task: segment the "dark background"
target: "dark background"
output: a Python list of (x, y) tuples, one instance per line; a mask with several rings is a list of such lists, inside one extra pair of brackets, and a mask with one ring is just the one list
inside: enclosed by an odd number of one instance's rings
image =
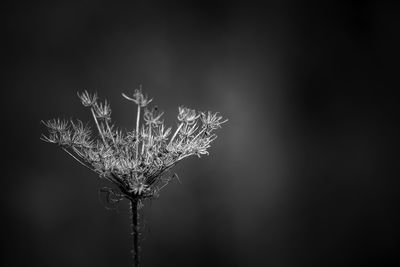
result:
[(2, 4), (2, 155), (3, 174), (1, 179), (2, 205), (2, 266), (131, 266), (131, 241), (127, 202), (121, 203), (116, 211), (108, 211), (98, 199), (98, 189), (107, 185), (56, 147), (38, 140), (45, 128), (39, 122), (56, 117), (90, 120), (90, 115), (76, 97), (76, 92), (88, 89), (111, 101), (114, 119), (121, 127), (130, 129), (135, 123), (135, 108), (121, 97), (122, 92), (130, 93), (142, 83), (145, 91), (166, 114), (166, 123), (175, 127), (178, 104), (201, 110), (219, 111), (230, 120), (222, 129), (208, 156), (201, 159), (194, 157), (175, 168), (182, 183), (175, 182), (166, 187), (159, 199), (147, 203), (142, 215), (145, 219), (143, 244), (142, 266), (356, 266), (372, 263), (377, 266), (386, 266), (398, 260), (399, 231), (398, 208), (398, 161), (396, 145), (398, 117), (395, 112), (398, 101), (394, 93), (398, 86), (399, 10), (382, 2), (363, 1), (361, 5), (346, 1), (275, 1), (254, 5), (247, 1), (215, 1), (209, 4), (203, 1), (170, 2), (140, 1), (119, 4), (100, 1), (80, 1), (76, 3), (8, 3)]

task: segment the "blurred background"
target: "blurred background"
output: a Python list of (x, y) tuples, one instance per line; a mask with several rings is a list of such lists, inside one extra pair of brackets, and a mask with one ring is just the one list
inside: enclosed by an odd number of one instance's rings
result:
[(142, 83), (144, 90), (165, 113), (166, 124), (176, 127), (177, 107), (182, 104), (198, 110), (218, 111), (229, 120), (220, 131), (208, 157), (190, 158), (175, 168), (181, 181), (172, 183), (164, 189), (159, 199), (147, 202), (143, 211), (142, 266), (357, 266), (369, 263), (384, 267), (399, 260), (395, 246), (399, 244), (398, 195), (398, 161), (395, 139), (398, 135), (396, 110), (398, 100), (392, 92), (398, 88), (398, 10), (382, 2), (322, 1), (270, 1), (255, 6), (249, 1), (214, 1), (209, 4), (203, 1), (133, 1), (122, 3), (89, 0), (61, 3), (43, 1), (2, 4), (2, 117), (2, 247), (1, 266), (131, 266), (131, 241), (127, 202), (120, 203), (115, 211), (107, 210), (98, 198), (98, 190), (108, 184), (70, 158), (57, 147), (38, 140), (45, 129), (40, 121), (59, 117), (92, 120), (89, 113), (81, 104), (75, 92), (87, 89), (111, 101), (113, 119), (121, 128), (132, 129), (136, 115), (134, 106), (121, 97), (121, 92), (130, 93)]

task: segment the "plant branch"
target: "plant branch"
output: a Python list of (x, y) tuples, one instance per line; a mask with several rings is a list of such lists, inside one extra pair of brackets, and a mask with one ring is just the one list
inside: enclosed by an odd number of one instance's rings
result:
[(109, 146), (108, 145), (105, 140), (104, 136), (102, 132), (97, 119), (93, 108), (91, 108), (91, 111), (96, 124), (100, 135), (105, 146)]

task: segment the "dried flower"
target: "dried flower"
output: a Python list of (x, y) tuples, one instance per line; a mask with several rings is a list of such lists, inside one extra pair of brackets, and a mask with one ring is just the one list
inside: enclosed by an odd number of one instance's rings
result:
[(77, 93), (78, 96), (81, 100), (82, 104), (86, 107), (91, 107), (95, 105), (97, 100), (97, 94), (95, 93), (92, 95), (90, 95), (86, 90), (81, 94)]
[(80, 146), (90, 148), (92, 144), (92, 142), (90, 139), (91, 130), (88, 126), (83, 124), (83, 122), (79, 120), (74, 123), (71, 119), (71, 123), (73, 131), (71, 138), (71, 145), (78, 146)]
[(96, 116), (101, 119), (107, 120), (107, 121), (111, 119), (111, 109), (109, 104), (108, 104), (106, 100), (103, 105), (103, 103), (98, 103), (100, 104), (95, 105), (95, 108)]
[[(121, 131), (109, 126), (108, 122), (111, 118), (111, 109), (107, 101), (97, 104), (97, 95), (85, 92), (78, 95), (84, 106), (92, 106), (95, 112), (95, 118), (103, 119), (96, 122), (100, 139), (93, 141), (90, 128), (80, 121), (70, 122), (58, 119), (54, 119), (43, 123), (49, 130), (49, 136), (41, 136), (44, 141), (58, 144), (63, 146), (83, 164), (117, 185), (122, 192), (131, 192), (124, 197), (131, 198), (145, 198), (153, 196), (155, 191), (159, 192), (159, 188), (163, 186), (162, 176), (173, 166), (182, 159), (191, 155), (201, 155), (206, 154), (211, 142), (215, 139), (215, 135), (211, 135), (210, 132), (220, 127), (226, 120), (222, 121), (222, 117), (215, 113), (198, 113), (194, 110), (183, 106), (179, 107), (178, 119), (181, 123), (168, 145), (166, 143), (171, 133), (171, 128), (166, 129), (161, 119), (162, 113), (158, 113), (156, 108), (152, 109), (145, 108), (143, 116), (144, 123), (139, 127), (140, 131), (132, 131), (125, 134)], [(133, 98), (124, 97), (142, 107), (146, 106), (151, 100), (144, 96), (140, 90), (135, 90)], [(154, 181), (151, 185), (139, 183), (140, 177), (146, 177), (151, 175)], [(202, 123), (200, 128), (198, 122)]]
[(143, 95), (141, 86), (140, 85), (140, 89), (135, 89), (133, 96), (133, 98), (127, 96), (126, 94), (122, 93), (123, 97), (130, 101), (132, 101), (141, 107), (145, 107), (146, 106), (151, 102), (152, 102), (152, 99), (148, 99), (148, 97), (144, 95)]
[(178, 120), (182, 122), (186, 122), (187, 124), (191, 124), (195, 122), (200, 115), (196, 115), (196, 111), (183, 106), (180, 106), (179, 109)]
[[(108, 194), (108, 198), (113, 204), (123, 198), (128, 199), (131, 203), (134, 238), (134, 259), (136, 267), (138, 262), (138, 233), (137, 210), (143, 199), (157, 197), (159, 193), (176, 175), (170, 176), (168, 171), (184, 158), (194, 155), (200, 156), (208, 153), (208, 149), (217, 136), (211, 133), (227, 121), (216, 113), (199, 113), (194, 110), (181, 106), (177, 118), (180, 124), (170, 139), (171, 128), (166, 128), (161, 118), (164, 113), (158, 112), (156, 108), (150, 109), (145, 107), (153, 100), (143, 95), (141, 88), (135, 91), (131, 98), (122, 93), (124, 98), (135, 103), (137, 107), (136, 127), (132, 131), (124, 132), (108, 124), (111, 120), (111, 108), (107, 101), (103, 103), (97, 103), (97, 94), (90, 94), (86, 91), (78, 95), (83, 105), (90, 108), (98, 132), (97, 136), (93, 136), (90, 128), (79, 120), (75, 121), (69, 121), (57, 119), (42, 122), (48, 129), (48, 135), (42, 135), (41, 139), (46, 142), (58, 144), (61, 148), (78, 162), (118, 187), (119, 193), (113, 189), (101, 189)], [(141, 108), (144, 108), (144, 113), (141, 117)]]
[(203, 112), (201, 114), (201, 119), (203, 123), (204, 126), (208, 129), (214, 130), (218, 128), (221, 128), (221, 124), (222, 124), (228, 121), (227, 119), (223, 121), (221, 121), (223, 117), (222, 116), (218, 116), (218, 112), (214, 113), (213, 113), (209, 111), (208, 112), (207, 114)]
[(171, 128), (169, 128), (165, 130), (164, 125), (163, 123), (156, 128), (155, 129), (155, 138), (157, 142), (162, 142), (166, 141), (171, 132)]
[(68, 122), (65, 120), (55, 119), (51, 119), (53, 120), (48, 120), (47, 122), (41, 121), (47, 128), (48, 126), (49, 131), (54, 132), (63, 132), (67, 130), (68, 128)]
[(163, 114), (163, 112), (159, 113), (157, 113), (157, 108), (154, 108), (151, 110), (147, 108), (145, 108), (144, 116), (144, 120), (148, 126), (149, 125), (155, 126), (158, 125), (163, 124), (163, 121), (160, 120)]

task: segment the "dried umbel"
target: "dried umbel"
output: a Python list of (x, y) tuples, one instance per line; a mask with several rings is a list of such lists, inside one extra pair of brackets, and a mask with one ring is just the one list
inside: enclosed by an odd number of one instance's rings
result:
[(119, 192), (109, 189), (108, 194), (114, 196), (113, 202), (125, 198), (130, 200), (132, 205), (134, 246), (134, 265), (138, 267), (139, 261), (137, 243), (138, 234), (137, 209), (143, 199), (152, 198), (158, 195), (161, 189), (165, 187), (173, 176), (167, 175), (170, 169), (183, 159), (193, 155), (201, 156), (208, 153), (208, 149), (217, 136), (213, 132), (226, 122), (218, 113), (206, 112), (197, 112), (186, 107), (179, 107), (177, 119), (180, 123), (175, 131), (165, 126), (162, 117), (163, 113), (154, 108), (147, 107), (153, 101), (143, 94), (141, 88), (135, 90), (132, 96), (123, 95), (123, 97), (137, 105), (137, 113), (135, 127), (132, 131), (121, 131), (112, 124), (111, 115), (111, 108), (108, 102), (99, 102), (98, 94), (91, 94), (86, 91), (78, 95), (83, 105), (90, 109), (97, 129), (97, 135), (93, 135), (91, 129), (80, 121), (70, 121), (55, 119), (43, 123), (48, 129), (49, 133), (40, 137), (44, 141), (56, 144), (82, 165), (97, 173), (100, 177), (109, 181), (119, 188)]

